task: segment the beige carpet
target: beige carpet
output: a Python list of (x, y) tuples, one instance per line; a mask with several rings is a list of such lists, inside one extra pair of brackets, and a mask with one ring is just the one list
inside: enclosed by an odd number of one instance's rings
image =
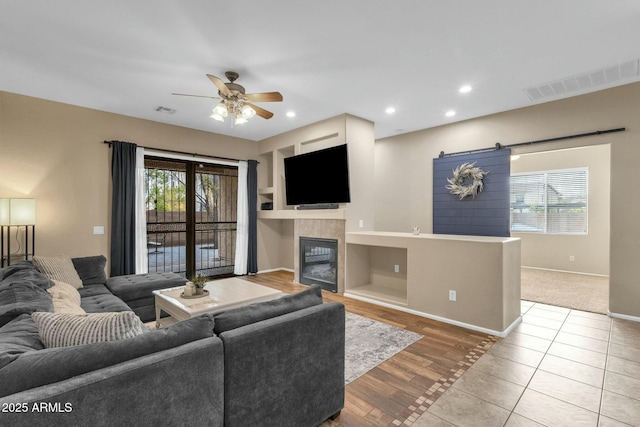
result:
[(533, 269), (529, 268), (521, 268), (521, 298), (525, 300), (559, 306), (573, 309), (606, 314), (609, 306), (609, 277), (604, 277)]

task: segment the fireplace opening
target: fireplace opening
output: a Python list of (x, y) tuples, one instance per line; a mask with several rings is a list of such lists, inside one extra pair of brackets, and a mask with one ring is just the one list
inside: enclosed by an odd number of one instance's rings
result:
[(337, 268), (338, 258), (338, 241), (334, 239), (329, 239), (300, 237), (300, 283), (309, 285), (316, 284), (320, 285), (324, 289), (333, 292), (337, 292), (338, 288)]

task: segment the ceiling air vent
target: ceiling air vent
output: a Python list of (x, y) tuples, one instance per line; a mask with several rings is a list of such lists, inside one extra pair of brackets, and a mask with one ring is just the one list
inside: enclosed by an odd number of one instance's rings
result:
[(167, 114), (172, 114), (176, 113), (176, 110), (169, 108), (161, 106), (158, 106), (154, 108), (154, 111)]
[(538, 101), (545, 98), (558, 97), (565, 95), (571, 92), (584, 92), (596, 90), (606, 87), (638, 79), (640, 76), (640, 60), (636, 59), (618, 65), (590, 72), (569, 77), (559, 80), (523, 89), (524, 91), (532, 101)]

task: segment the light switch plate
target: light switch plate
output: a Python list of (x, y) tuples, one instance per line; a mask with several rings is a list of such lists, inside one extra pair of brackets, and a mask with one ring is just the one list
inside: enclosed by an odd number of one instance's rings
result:
[(93, 229), (93, 234), (96, 235), (102, 235), (105, 233), (104, 226), (94, 226)]

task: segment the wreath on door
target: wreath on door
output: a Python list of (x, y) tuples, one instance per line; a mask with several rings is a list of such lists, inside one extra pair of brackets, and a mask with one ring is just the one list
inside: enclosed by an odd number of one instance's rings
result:
[(470, 196), (476, 197), (477, 194), (483, 190), (484, 185), (483, 180), (484, 176), (488, 173), (475, 166), (475, 162), (473, 163), (464, 163), (453, 170), (453, 178), (447, 178), (449, 185), (446, 186), (450, 193), (458, 196), (460, 200)]

